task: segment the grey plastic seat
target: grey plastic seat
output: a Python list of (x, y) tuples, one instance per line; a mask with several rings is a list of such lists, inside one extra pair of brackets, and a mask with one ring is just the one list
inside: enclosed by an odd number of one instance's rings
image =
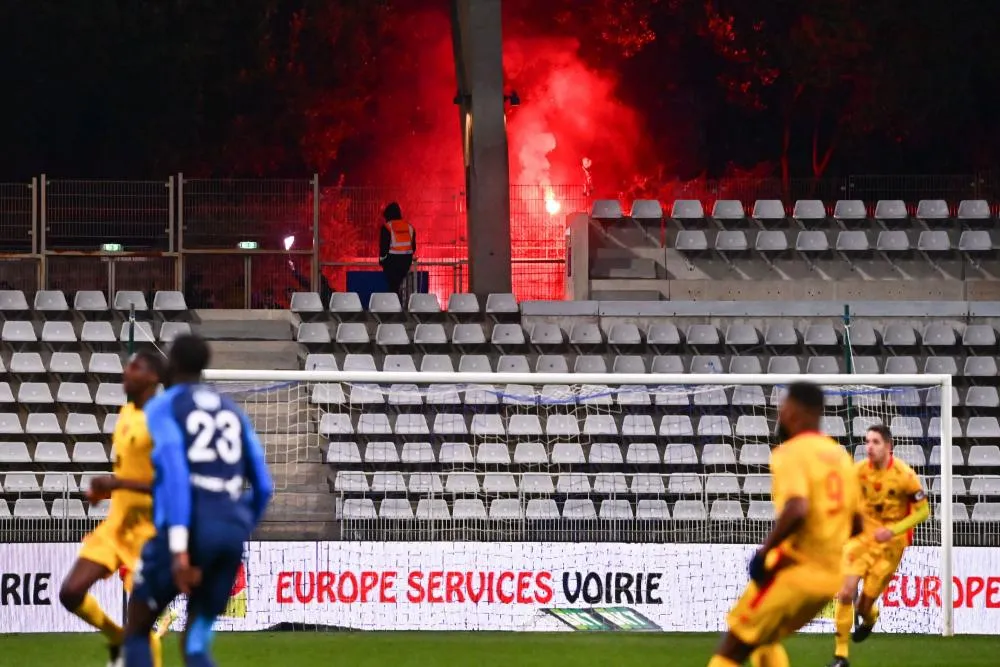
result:
[(712, 374), (723, 373), (724, 369), (720, 357), (716, 355), (694, 355), (691, 359), (690, 373), (699, 374)]
[(329, 328), (325, 323), (319, 322), (311, 323), (305, 322), (299, 324), (296, 337), (297, 342), (307, 345), (324, 345), (331, 343), (331, 336)]
[(290, 306), (290, 311), (297, 314), (308, 314), (323, 313), (325, 309), (318, 293), (314, 292), (295, 292), (291, 295)]
[(964, 403), (967, 407), (990, 409), (1000, 408), (1000, 396), (996, 387), (987, 387), (975, 386), (969, 388), (966, 395)]
[(971, 517), (971, 522), (984, 522), (993, 523), (1000, 522), (1000, 502), (978, 502), (974, 505)]
[(877, 236), (876, 245), (876, 249), (881, 252), (892, 253), (906, 252), (910, 250), (910, 245), (908, 236), (905, 231), (897, 230), (881, 231)]
[[(971, 467), (995, 467), (1000, 466), (1000, 448), (996, 445), (975, 445), (969, 448), (968, 465)], [(993, 423), (988, 426), (984, 425), (981, 431), (995, 433), (987, 437), (998, 437), (996, 430), (996, 422), (995, 418), (971, 418), (970, 422), (974, 419), (993, 419)], [(980, 430), (978, 424), (974, 426), (970, 424), (966, 432)], [(970, 433), (970, 437), (974, 437)]]
[(77, 337), (71, 322), (65, 321), (48, 321), (43, 324), (41, 335), (42, 342), (52, 343), (69, 344), (77, 342)]
[(51, 392), (47, 384), (36, 382), (23, 382), (18, 390), (17, 402), (22, 404), (39, 405), (45, 405), (54, 403)]
[(9, 367), (10, 372), (16, 375), (33, 375), (44, 374), (46, 370), (42, 361), (40, 354), (35, 352), (16, 352), (11, 355)]
[(41, 488), (43, 493), (74, 493), (80, 491), (76, 479), (73, 475), (64, 473), (48, 473), (43, 476)]
[(5, 317), (7, 316), (26, 313), (29, 309), (28, 303), (22, 290), (0, 290), (0, 311)]
[(373, 293), (369, 299), (369, 311), (377, 317), (381, 315), (400, 315), (402, 312), (402, 307), (397, 293)]
[(51, 518), (66, 518), (83, 519), (88, 517), (82, 501), (78, 498), (56, 498), (53, 502), (51, 508)]
[(886, 326), (883, 335), (883, 341), (885, 346), (890, 348), (897, 347), (914, 347), (917, 343), (917, 336), (913, 327), (905, 324), (894, 323)]
[(716, 346), (720, 345), (721, 341), (719, 330), (714, 325), (702, 324), (693, 324), (688, 327), (685, 337), (690, 346)]
[(753, 521), (770, 521), (774, 519), (775, 515), (774, 507), (772, 501), (755, 500), (751, 500), (748, 506), (746, 518)]
[(761, 253), (780, 253), (788, 250), (789, 246), (788, 238), (783, 230), (763, 230), (758, 233), (755, 242), (755, 249)]
[(735, 465), (737, 460), (732, 446), (727, 443), (714, 443), (705, 445), (702, 451), (702, 464), (706, 466), (724, 466)]
[(449, 315), (457, 317), (471, 317), (480, 315), (480, 305), (478, 299), (475, 294), (467, 293), (452, 293), (449, 298), (447, 309)]
[(656, 435), (656, 430), (651, 415), (626, 415), (622, 421), (622, 435), (628, 437), (652, 437)]
[[(32, 435), (62, 435), (62, 429), (55, 414), (49, 413), (32, 413), (27, 416), (25, 423), (25, 433)], [(79, 415), (79, 417), (91, 417), (87, 424), (93, 427), (86, 433), (87, 435), (96, 434), (97, 429), (96, 418), (92, 415)], [(70, 420), (75, 416), (71, 413), (67, 418), (67, 433), (69, 433), (68, 429), (71, 425)], [(92, 421), (92, 425), (88, 423)]]
[[(769, 425), (766, 417), (759, 415), (748, 415), (744, 414), (739, 416), (736, 423), (735, 431), (735, 435), (750, 438), (769, 438), (772, 434), (772, 430)], [(763, 395), (761, 388), (757, 387), (760, 392), (761, 400)]]
[(833, 356), (812, 356), (807, 359), (806, 368), (806, 373), (811, 374), (837, 374), (842, 372), (838, 358)]
[(599, 346), (603, 344), (603, 336), (599, 327), (596, 323), (578, 323), (573, 326), (570, 332), (569, 341), (571, 345), (580, 346)]
[[(656, 349), (676, 348), (681, 345), (682, 340), (679, 329), (672, 323), (657, 323), (651, 325), (647, 331), (647, 344)], [(641, 343), (637, 326), (629, 324), (620, 324), (612, 327), (612, 338), (619, 340), (626, 340), (621, 331), (627, 331), (628, 335), (627, 340), (633, 344)]]
[[(373, 500), (369, 498), (349, 498), (344, 500), (341, 515), (343, 519), (348, 520), (369, 521), (377, 518), (377, 512)], [(445, 503), (442, 499), (441, 504)]]
[[(179, 291), (165, 290), (155, 292), (153, 300), (153, 310), (163, 316), (171, 315), (179, 313), (185, 313), (188, 309), (185, 298), (183, 293)], [(320, 311), (324, 310), (321, 302), (320, 307)]]
[[(928, 421), (927, 434), (928, 438), (933, 439), (941, 437), (941, 421), (940, 417), (933, 417)], [(963, 428), (957, 417), (952, 417), (952, 434), (953, 438), (964, 438)], [(932, 460), (933, 458), (933, 449), (932, 451)]]
[(790, 321), (782, 320), (778, 320), (769, 323), (764, 334), (764, 343), (768, 348), (785, 350), (798, 347), (799, 343), (799, 337), (798, 333)]
[(970, 494), (982, 497), (995, 497), (1000, 496), (1000, 476), (992, 475), (975, 476), (970, 482), (969, 491)]
[(600, 502), (599, 518), (603, 520), (630, 520), (634, 519), (631, 505), (628, 500), (618, 500), (606, 499)]
[(762, 341), (761, 335), (757, 328), (748, 324), (733, 324), (726, 329), (725, 336), (725, 342), (726, 346), (734, 348), (751, 347), (756, 347), (760, 345)]
[(409, 297), (407, 305), (407, 311), (412, 314), (416, 315), (431, 316), (437, 315), (441, 313), (441, 309), (436, 295), (427, 293), (412, 293)]
[(759, 357), (752, 355), (735, 355), (730, 358), (729, 369), (729, 373), (734, 374), (758, 374), (764, 372)]
[(997, 377), (998, 373), (996, 358), (991, 356), (973, 356), (966, 358), (963, 373), (966, 377), (989, 377), (987, 378)]
[(405, 493), (407, 489), (402, 473), (398, 472), (375, 472), (372, 477), (371, 489), (373, 493)]
[(679, 500), (674, 505), (672, 514), (674, 520), (681, 521), (704, 521), (708, 519), (708, 513), (702, 501), (698, 500)]
[(711, 473), (706, 477), (705, 486), (705, 493), (709, 495), (738, 495), (740, 492), (740, 486), (739, 481), (736, 475), (731, 473)]
[(827, 216), (825, 207), (822, 201), (818, 200), (797, 200), (794, 205), (793, 210), (792, 217), (797, 220), (804, 222), (808, 222), (820, 220), (825, 220)]
[(713, 205), (711, 217), (717, 220), (741, 220), (746, 217), (743, 205), (740, 200), (717, 200)]
[(820, 430), (833, 438), (843, 438), (847, 437), (847, 430), (843, 418), (836, 415), (827, 415), (822, 418)]
[(563, 520), (595, 520), (597, 516), (593, 503), (590, 499), (583, 499), (571, 498), (566, 500), (563, 509)]
[(629, 444), (626, 452), (625, 461), (629, 464), (660, 464), (661, 460), (659, 454), (656, 444), (651, 442), (638, 442)]
[(5, 381), (0, 382), (0, 404), (6, 404), (8, 407), (15, 402), (15, 401), (11, 387), (9, 383)]
[(952, 249), (951, 240), (948, 232), (941, 230), (925, 230), (920, 232), (917, 243), (917, 250), (922, 252), (933, 253), (949, 252)]
[(92, 398), (87, 384), (79, 382), (62, 382), (57, 391), (56, 399), (59, 403), (68, 404), (93, 404), (93, 398)]
[(382, 413), (363, 412), (358, 419), (356, 428), (359, 435), (380, 436), (392, 434), (392, 429), (386, 414)]
[(766, 399), (762, 387), (750, 385), (741, 385), (734, 388), (731, 399), (732, 406), (766, 406)]
[(118, 383), (109, 383), (103, 382), (99, 384), (95, 394), (94, 402), (98, 405), (117, 407), (126, 404), (126, 396), (122, 384)]
[(325, 459), (327, 463), (361, 463), (361, 458), (358, 446), (356, 442), (339, 441), (333, 441), (328, 444)]
[(338, 324), (335, 337), (338, 344), (345, 345), (368, 345), (370, 341), (369, 335), (366, 326), (362, 323), (343, 322)]
[(447, 355), (430, 354), (424, 356), (421, 361), (420, 368), (420, 372), (450, 373), (455, 371), (451, 358)]
[(614, 220), (621, 219), (623, 214), (619, 200), (595, 200), (592, 205), (591, 212), (591, 217), (600, 220)]
[(740, 465), (759, 466), (765, 466), (769, 464), (770, 460), (770, 449), (768, 445), (762, 444), (743, 444), (740, 449), (739, 458)]
[[(134, 330), (131, 334), (132, 340), (136, 343), (152, 343), (156, 341), (152, 323), (144, 321), (134, 321)], [(126, 344), (130, 339), (131, 322), (125, 321), (121, 326), (119, 341)]]
[(903, 374), (915, 374), (919, 372), (916, 361), (912, 356), (898, 356), (896, 357), (889, 357), (886, 359), (884, 371), (886, 375)]
[(34, 311), (46, 314), (52, 314), (56, 315), (68, 312), (68, 304), (64, 293), (60, 290), (39, 290), (35, 293), (34, 302)]
[(660, 420), (659, 435), (662, 437), (690, 437), (694, 436), (694, 429), (690, 418), (686, 415), (666, 415)]
[(465, 373), (474, 373), (479, 372), (488, 373), (493, 371), (492, 366), (489, 359), (486, 355), (470, 354), (460, 356), (458, 371)]
[[(926, 466), (926, 458), (925, 453), (922, 447), (918, 445), (912, 445), (902, 444), (893, 447), (893, 454), (911, 466), (916, 467), (922, 467)], [(891, 426), (894, 438), (902, 436), (896, 436), (896, 427)]]
[(976, 199), (978, 200), (962, 200), (959, 204), (956, 216), (958, 220), (985, 220), (991, 217), (989, 205), (986, 200)]
[(617, 355), (614, 360), (611, 372), (616, 373), (641, 374), (646, 373), (646, 366), (643, 357), (638, 355)]
[(121, 375), (123, 368), (121, 360), (118, 354), (112, 353), (95, 353), (91, 355), (88, 365), (88, 372), (93, 374), (104, 375)]
[[(387, 354), (383, 361), (382, 372), (416, 372), (416, 367), (412, 356), (408, 354)], [(431, 356), (431, 364), (435, 363), (434, 355), (425, 355), (425, 359)], [(451, 358), (445, 357), (449, 363)]]
[(916, 217), (921, 220), (930, 221), (945, 220), (950, 217), (949, 207), (945, 200), (919, 200), (916, 212)]
[(405, 326), (400, 323), (380, 323), (376, 329), (375, 342), (377, 346), (388, 348), (396, 348), (409, 346), (410, 342)]
[(672, 465), (696, 465), (699, 463), (696, 451), (693, 444), (688, 443), (669, 443), (664, 447), (663, 461), (663, 465), (667, 466)]
[(678, 199), (673, 202), (670, 217), (676, 220), (700, 220), (704, 218), (704, 210), (701, 201), (689, 199)]
[(390, 520), (412, 520), (414, 516), (411, 505), (409, 500), (404, 498), (385, 498), (380, 502), (378, 512), (379, 518)]
[[(970, 417), (966, 425), (965, 434), (967, 438), (974, 439), (986, 438), (987, 439), (1000, 438), (1000, 424), (998, 424), (997, 418), (992, 416)], [(971, 454), (970, 456), (970, 465), (971, 463)]]
[(795, 243), (795, 247), (796, 251), (804, 253), (820, 253), (828, 251), (830, 248), (828, 239), (826, 235), (823, 231), (815, 230), (808, 230), (798, 232)]
[[(22, 442), (0, 442), (0, 463), (5, 464), (10, 464), (31, 463), (31, 458), (26, 443)], [(18, 422), (18, 430), (21, 426)], [(5, 432), (5, 435), (9, 433)]]
[[(452, 334), (452, 342), (457, 346), (474, 346), (486, 344), (486, 338), (482, 326), (477, 323), (465, 323), (455, 325)], [(521, 328), (517, 325), (508, 325), (516, 327)], [(523, 343), (523, 331), (521, 335)]]
[(620, 495), (628, 493), (628, 486), (626, 478), (623, 473), (599, 473), (594, 476), (593, 491), (595, 493), (605, 495)]
[(638, 495), (663, 495), (666, 491), (662, 477), (658, 474), (653, 474), (642, 473), (632, 476), (629, 492)]
[(105, 344), (118, 342), (110, 322), (104, 321), (88, 321), (83, 323), (81, 330), (80, 338), (82, 342), (87, 343)]
[(867, 217), (867, 213), (864, 202), (860, 200), (838, 200), (835, 204), (833, 217), (838, 220), (862, 220)]
[(870, 251), (870, 243), (866, 232), (858, 230), (854, 231), (842, 231), (838, 233), (836, 240), (836, 250), (841, 252), (850, 253), (860, 253)]
[(508, 323), (510, 324), (498, 324), (494, 326), (491, 336), (491, 343), (495, 346), (523, 346), (526, 342), (524, 331), (520, 324)]
[(357, 315), (363, 311), (363, 307), (358, 294), (353, 292), (337, 292), (332, 294), (330, 298), (329, 309), (332, 314), (340, 317)]
[(674, 245), (675, 249), (682, 252), (701, 252), (708, 250), (708, 241), (705, 232), (701, 230), (682, 230), (677, 233)]
[(801, 366), (798, 358), (793, 356), (774, 356), (769, 359), (767, 367), (767, 373), (772, 374), (796, 374), (801, 373)]
[(996, 331), (991, 324), (971, 324), (966, 327), (962, 337), (962, 342), (963, 346), (971, 348), (987, 347), (992, 348), (997, 345), (997, 336)]
[(606, 361), (604, 357), (600, 355), (578, 355), (574, 361), (573, 373), (606, 373), (608, 369)]
[(33, 325), (30, 321), (16, 321), (10, 320), (3, 323), (2, 332), (0, 332), (0, 337), (4, 342), (15, 343), (33, 343), (38, 341)]
[[(900, 438), (919, 439), (924, 437), (924, 431), (922, 423), (919, 417), (897, 415), (892, 417), (890, 424), (890, 430), (894, 439)], [(912, 462), (908, 459), (903, 459), (910, 463)]]
[(663, 218), (663, 211), (660, 202), (654, 199), (638, 199), (633, 201), (630, 213), (630, 217), (634, 220), (641, 221), (650, 221), (654, 220), (658, 221)]
[(530, 520), (553, 520), (561, 518), (558, 507), (554, 499), (548, 498), (532, 498), (528, 500), (525, 510), (525, 517)]
[(858, 374), (880, 374), (882, 371), (879, 359), (872, 356), (857, 356), (852, 358), (852, 372)]
[(942, 323), (930, 323), (924, 329), (922, 333), (923, 344), (927, 347), (934, 348), (947, 348), (956, 347), (958, 340), (954, 328), (948, 324)]
[(963, 252), (975, 253), (976, 252), (988, 252), (992, 251), (992, 242), (989, 232), (984, 230), (965, 230), (960, 234), (958, 249)]
[(535, 372), (540, 373), (568, 373), (569, 369), (567, 361), (563, 355), (553, 354), (542, 354), (537, 357)]
[(93, 290), (82, 290), (75, 293), (73, 309), (78, 312), (88, 315), (99, 315), (108, 311), (108, 305), (104, 292)]
[[(102, 443), (91, 441), (81, 441), (74, 444), (72, 452), (72, 463), (86, 464), (91, 463), (102, 464), (108, 462), (108, 457)], [(62, 445), (62, 443), (57, 444)]]
[(530, 373), (531, 369), (527, 357), (523, 355), (501, 355), (497, 362), (497, 373)]
[(44, 501), (39, 498), (18, 498), (14, 504), (13, 515), (16, 519), (18, 517), (29, 518), (48, 518), (50, 516)]
[(144, 312), (148, 310), (148, 307), (145, 296), (141, 291), (127, 290), (119, 290), (114, 295), (113, 307), (115, 311), (127, 313), (133, 308), (137, 312)]
[(486, 314), (494, 317), (501, 316), (509, 316), (519, 314), (519, 305), (515, 297), (512, 293), (491, 293), (487, 297), (485, 310)]
[(110, 435), (114, 433), (115, 427), (117, 423), (118, 414), (113, 412), (104, 416), (103, 424), (100, 432), (106, 435)]
[(334, 355), (325, 353), (311, 353), (306, 356), (304, 364), (304, 370), (329, 371), (338, 371), (338, 364)]
[(561, 346), (565, 341), (564, 335), (560, 327), (556, 324), (544, 323), (538, 323), (532, 329), (530, 335), (530, 341), (532, 345), (540, 349), (546, 348), (549, 349)]
[(806, 346), (811, 347), (840, 347), (840, 342), (839, 337), (836, 331), (830, 323), (815, 323), (807, 326), (803, 334), (803, 341)]
[(759, 199), (755, 201), (751, 216), (754, 219), (762, 221), (776, 221), (785, 219), (785, 211), (783, 201), (774, 199), (764, 200)]
[(878, 200), (876, 204), (874, 217), (878, 220), (883, 221), (891, 221), (906, 220), (908, 215), (905, 203), (901, 200)]
[(657, 374), (680, 374), (685, 372), (685, 368), (681, 357), (676, 355), (658, 355), (652, 359), (651, 368), (651, 372)]
[(414, 331), (413, 344), (420, 346), (443, 346), (448, 344), (448, 340), (446, 332), (442, 324), (436, 323), (426, 323), (417, 325)]
[(519, 520), (524, 518), (524, 512), (519, 500), (515, 498), (497, 498), (490, 501), (489, 512), (489, 520)]

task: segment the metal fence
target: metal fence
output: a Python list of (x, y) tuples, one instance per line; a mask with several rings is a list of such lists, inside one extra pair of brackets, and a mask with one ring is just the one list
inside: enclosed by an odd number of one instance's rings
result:
[[(161, 180), (113, 181), (37, 178), (25, 183), (0, 183), (0, 289), (19, 289), (31, 295), (38, 289), (75, 290), (79, 285), (95, 286), (111, 296), (118, 290), (183, 290), (192, 307), (287, 308), (291, 292), (302, 290), (345, 290), (349, 271), (377, 271), (378, 236), (384, 205), (396, 200), (417, 231), (417, 271), (426, 273), (428, 289), (444, 302), (452, 292), (468, 290), (468, 254), (466, 204), (463, 188), (367, 188), (320, 184), (318, 177), (293, 180), (205, 180), (176, 175)], [(809, 180), (750, 179), (702, 180), (661, 184), (654, 189), (616, 194), (622, 198), (655, 197), (667, 204), (677, 198), (700, 198), (708, 207), (716, 199), (741, 199), (749, 209), (756, 199), (820, 198), (831, 205), (837, 198), (902, 199), (913, 206), (918, 199), (942, 198), (954, 205), (963, 198), (991, 198), (1000, 191), (1000, 179), (993, 173), (973, 175), (935, 176), (849, 176), (844, 178)], [(567, 214), (589, 210), (592, 194), (585, 185), (515, 185), (511, 187), (512, 283), (519, 299), (561, 298), (564, 292)]]

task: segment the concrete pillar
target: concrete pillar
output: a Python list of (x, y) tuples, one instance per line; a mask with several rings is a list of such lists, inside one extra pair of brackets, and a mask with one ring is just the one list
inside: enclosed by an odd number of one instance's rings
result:
[(565, 300), (588, 300), (590, 296), (589, 267), (590, 261), (589, 234), (589, 215), (585, 213), (576, 213), (569, 216), (566, 233), (566, 265)]
[(465, 160), (468, 237), (470, 269), (469, 290), (480, 296), (495, 292), (511, 292), (511, 259), (509, 163), (506, 131), (502, 57), (501, 0), (452, 0), (452, 29)]

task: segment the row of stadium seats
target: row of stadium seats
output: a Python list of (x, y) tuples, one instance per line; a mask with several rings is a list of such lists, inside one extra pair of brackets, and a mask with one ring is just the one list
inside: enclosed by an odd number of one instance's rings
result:
[(94, 414), (84, 413), (67, 413), (64, 418), (56, 413), (30, 413), (24, 419), (19, 413), (0, 413), (0, 437), (4, 438), (21, 435), (38, 436), (58, 435), (79, 436), (92, 436), (112, 433), (117, 419), (117, 414), (113, 412), (104, 415), (103, 428), (99, 427), (97, 418)]
[(110, 506), (108, 502), (104, 501), (95, 505), (86, 504), (79, 498), (57, 498), (48, 503), (42, 498), (19, 498), (14, 501), (13, 514), (6, 500), (0, 498), (0, 521), (13, 517), (18, 518), (43, 519), (49, 518), (58, 519), (87, 519), (98, 520), (103, 519), (107, 516)]
[[(700, 200), (680, 199), (673, 202), (667, 216), (658, 200), (634, 200), (628, 217), (634, 220), (659, 220), (665, 217), (679, 222), (703, 220), (709, 218), (720, 223), (750, 219), (761, 222), (785, 220), (789, 215), (781, 200), (756, 200), (748, 216), (741, 200), (722, 199), (715, 201), (708, 216)], [(910, 220), (911, 216), (906, 204), (901, 200), (878, 200), (871, 213), (863, 200), (837, 200), (832, 208), (832, 215), (828, 213), (826, 205), (820, 200), (796, 200), (789, 217), (804, 223), (833, 219), (844, 223), (872, 220), (887, 224)], [(947, 201), (941, 200), (920, 200), (912, 217), (928, 224), (940, 223), (948, 221), (972, 222), (993, 220), (994, 216), (987, 200), (961, 200), (953, 216)], [(590, 217), (601, 220), (614, 220), (626, 217), (618, 200), (595, 200)]]
[(15, 352), (9, 357), (5, 368), (0, 357), (0, 372), (9, 372), (16, 376), (27, 376), (47, 374), (57, 377), (71, 377), (86, 374), (98, 376), (120, 376), (123, 371), (122, 357), (117, 353), (106, 353), (96, 352), (89, 355), (85, 365), (81, 353), (75, 352), (54, 352), (49, 355), (32, 352)]
[[(723, 331), (711, 324), (692, 324), (682, 331), (674, 323), (666, 322), (652, 324), (644, 331), (633, 323), (615, 323), (605, 331), (594, 322), (578, 323), (567, 333), (556, 324), (538, 323), (528, 328), (516, 323), (499, 323), (491, 327), (476, 323), (459, 323), (448, 329), (442, 323), (421, 323), (410, 329), (401, 323), (381, 323), (372, 328), (361, 322), (341, 322), (333, 330), (325, 322), (303, 322), (297, 329), (297, 341), (306, 345), (325, 345), (335, 342), (342, 345), (416, 346), (466, 349), (472, 347), (489, 345), (501, 349), (531, 347), (541, 352), (556, 351), (569, 347), (585, 350), (609, 346), (620, 349), (645, 345), (654, 349), (674, 349), (683, 347), (706, 351), (725, 348), (737, 351), (764, 347), (777, 352), (842, 348), (843, 342), (840, 332), (830, 323), (813, 323), (799, 329), (789, 320), (775, 320), (768, 323), (763, 333), (755, 326), (747, 324), (731, 324)], [(944, 351), (965, 348), (972, 352), (991, 353), (997, 351), (997, 330), (990, 324), (968, 324), (960, 333), (950, 323), (930, 322), (919, 331), (909, 323), (890, 323), (880, 330), (867, 320), (856, 320), (850, 327), (850, 343), (855, 350), (883, 347), (893, 353), (920, 347), (930, 351)]]
[[(630, 414), (617, 419), (612, 415), (590, 415), (586, 419), (581, 430), (577, 416), (566, 414), (551, 414), (544, 418), (544, 436), (562, 438), (623, 436), (630, 437), (692, 438), (696, 435), (703, 438), (736, 437), (767, 439), (773, 435), (773, 429), (766, 417), (742, 415), (731, 421), (728, 416), (713, 414), (693, 418), (685, 414), (667, 414), (655, 419), (647, 414)], [(483, 413), (473, 414), (469, 420), (462, 414), (438, 414), (434, 416), (431, 429), (423, 413), (401, 413), (391, 422), (389, 414), (366, 411), (362, 414), (353, 416), (348, 413), (327, 413), (322, 416), (318, 432), (325, 436), (359, 435), (366, 436), (397, 435), (434, 435), (438, 436), (471, 435), (484, 438), (531, 437), (543, 435), (542, 421), (534, 414), (513, 415), (506, 421), (498, 414)], [(957, 439), (988, 440), (1000, 438), (1000, 423), (995, 416), (986, 417), (952, 418), (953, 437)], [(896, 438), (939, 438), (941, 421), (939, 417), (922, 418), (895, 416), (891, 421), (892, 430)], [(840, 416), (826, 416), (822, 425), (823, 431), (834, 437), (843, 438), (849, 436), (844, 421)], [(856, 416), (851, 423), (851, 435), (856, 438), (863, 436), (869, 426), (882, 422), (878, 416)]]
[(985, 230), (964, 230), (955, 241), (947, 232), (939, 230), (923, 230), (914, 239), (903, 230), (883, 231), (874, 236), (860, 230), (850, 230), (840, 231), (835, 234), (817, 230), (805, 230), (787, 234), (782, 230), (765, 230), (757, 232), (746, 232), (742, 230), (725, 230), (707, 233), (702, 230), (682, 230), (677, 233), (672, 245), (676, 250), (686, 253), (694, 253), (711, 250), (723, 253), (738, 253), (753, 250), (762, 254), (781, 253), (791, 250), (801, 253), (824, 253), (832, 250), (850, 255), (877, 252), (895, 255), (912, 251), (931, 253), (947, 253), (953, 251), (968, 253), (992, 252), (994, 245), (990, 233)]
[[(326, 461), (338, 469), (366, 468), (370, 465), (399, 464), (420, 466), (439, 463), (443, 466), (485, 466), (489, 467), (565, 465), (572, 466), (633, 466), (647, 468), (658, 466), (767, 466), (770, 458), (770, 445), (750, 442), (743, 443), (738, 450), (728, 443), (710, 443), (698, 446), (691, 443), (670, 443), (660, 446), (652, 442), (635, 442), (626, 444), (624, 458), (619, 443), (602, 441), (588, 445), (586, 457), (583, 445), (576, 442), (558, 442), (549, 447), (538, 441), (519, 441), (512, 449), (506, 442), (480, 442), (473, 447), (467, 442), (443, 441), (435, 447), (431, 442), (405, 441), (400, 444), (389, 441), (371, 441), (364, 444), (364, 457), (356, 441), (330, 441), (326, 448)], [(988, 468), (1000, 467), (1000, 447), (993, 445), (974, 445), (969, 448), (968, 460), (960, 446), (953, 445), (953, 465)], [(928, 453), (922, 445), (896, 444), (893, 454), (916, 468), (940, 466), (940, 446), (934, 445)], [(865, 457), (865, 447), (860, 445), (854, 448), (854, 460), (859, 461)]]
[[(769, 522), (774, 518), (773, 506), (768, 501), (751, 501), (745, 509), (741, 502), (733, 500), (714, 500), (708, 509), (701, 500), (678, 500), (671, 506), (663, 499), (639, 499), (634, 505), (628, 500), (602, 500), (599, 512), (591, 499), (565, 499), (561, 505), (553, 498), (533, 498), (524, 503), (515, 498), (499, 498), (491, 500), (489, 514), (482, 499), (456, 499), (450, 504), (444, 499), (423, 498), (417, 501), (415, 513), (409, 500), (388, 498), (381, 500), (377, 511), (371, 498), (350, 498), (344, 500), (340, 517), (347, 520), (371, 520), (375, 519), (404, 520), (414, 519), (430, 521), (455, 519), (530, 520), (633, 520), (717, 521), (724, 522), (746, 519)], [(973, 522), (1000, 522), (1000, 503), (982, 502), (974, 504), (971, 516)], [(970, 513), (964, 503), (954, 503), (953, 515), (956, 522), (970, 522)]]
[[(116, 292), (110, 308), (104, 292), (95, 290), (81, 290), (74, 293), (72, 301), (72, 313), (87, 318), (100, 317), (115, 313), (123, 316), (133, 309), (137, 312), (150, 311), (145, 294), (139, 291), (120, 290)], [(71, 312), (65, 293), (60, 290), (40, 290), (36, 292), (30, 305), (24, 293), (20, 290), (0, 290), (0, 316), (7, 319), (29, 314), (33, 311), (43, 316), (57, 316), (67, 314)], [(153, 297), (152, 311), (165, 319), (184, 313), (188, 310), (183, 292), (175, 291), (157, 291)]]
[(366, 310), (377, 318), (391, 319), (409, 316), (430, 319), (447, 315), (456, 320), (479, 320), (484, 314), (494, 319), (503, 319), (519, 316), (519, 303), (512, 293), (494, 293), (487, 296), (484, 312), (476, 294), (467, 293), (454, 293), (449, 296), (447, 307), (443, 311), (436, 295), (432, 294), (415, 293), (410, 295), (405, 309), (396, 293), (372, 293), (365, 308), (358, 294), (351, 292), (338, 292), (331, 295), (328, 304), (324, 304), (319, 294), (312, 292), (296, 292), (291, 295), (290, 311), (306, 317), (328, 313), (343, 319), (361, 315)]
[(119, 409), (125, 402), (126, 398), (123, 386), (119, 383), (100, 382), (93, 395), (87, 383), (63, 381), (56, 386), (54, 394), (49, 384), (42, 382), (21, 382), (15, 396), (8, 382), (0, 382), (0, 404), (18, 403), (33, 408), (57, 403), (72, 409), (79, 409), (81, 405), (92, 405), (112, 409)]
[(102, 442), (94, 441), (78, 441), (71, 444), (71, 453), (67, 443), (59, 441), (41, 441), (32, 445), (25, 442), (0, 442), (0, 465), (5, 467), (20, 464), (75, 464), (84, 466), (108, 464), (111, 459)]
[[(39, 327), (30, 320), (9, 320), (4, 322), (0, 334), (0, 340), (8, 347), (16, 348), (27, 347), (40, 342), (56, 345), (72, 345), (79, 342), (89, 345), (128, 343), (131, 335), (138, 344), (157, 341), (170, 342), (179, 335), (190, 333), (190, 325), (186, 322), (164, 322), (161, 326), (145, 321), (135, 321), (133, 331), (129, 322), (121, 322), (117, 336), (111, 323), (106, 321), (86, 321), (76, 328), (72, 322), (64, 321), (47, 321)], [(154, 335), (154, 330), (158, 330), (158, 336)]]

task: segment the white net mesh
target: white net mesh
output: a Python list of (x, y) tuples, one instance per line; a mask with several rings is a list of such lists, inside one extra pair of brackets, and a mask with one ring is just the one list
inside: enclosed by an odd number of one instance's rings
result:
[[(255, 545), (247, 566), (265, 574), (260, 601), (268, 600), (264, 626), (285, 622), (365, 628), (557, 629), (571, 623), (557, 616), (578, 608), (626, 606), (660, 628), (682, 630), (716, 630), (745, 583), (745, 560), (771, 526), (769, 455), (782, 388), (759, 375), (758, 384), (676, 385), (621, 385), (610, 374), (604, 384), (464, 384), (459, 374), (451, 382), (411, 384), (332, 382), (216, 382), (246, 407), (267, 445), (269, 458), (289, 475), (276, 475), (279, 487), (331, 496), (335, 543)], [(930, 386), (828, 385), (824, 430), (856, 453), (868, 424), (879, 422), (892, 428), (897, 456), (911, 464), (927, 483), (934, 518), (917, 529), (915, 540), (885, 598), (882, 630), (941, 633), (941, 609), (933, 583), (940, 573), (940, 390)], [(535, 613), (527, 616), (500, 598), (520, 592), (532, 590)], [(371, 606), (315, 607), (319, 594), (358, 601), (365, 590)], [(437, 587), (457, 607), (420, 608)], [(832, 630), (832, 609), (811, 628)], [(488, 593), (496, 605), (473, 601)]]

